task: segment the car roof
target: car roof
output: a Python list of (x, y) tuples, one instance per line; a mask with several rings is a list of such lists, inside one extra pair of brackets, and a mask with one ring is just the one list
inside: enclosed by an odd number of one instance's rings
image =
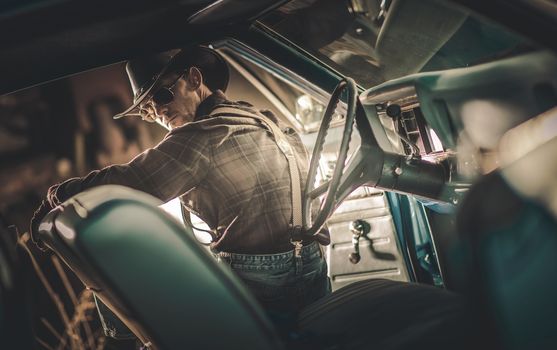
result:
[(0, 95), (65, 76), (122, 61), (145, 52), (160, 51), (182, 45), (209, 40), (213, 37), (232, 32), (237, 28), (245, 28), (254, 17), (285, 2), (276, 0), (252, 1), (176, 0), (153, 1), (147, 0), (106, 0), (86, 1), (64, 0), (19, 0), (0, 5), (0, 31), (2, 35), (0, 54), (0, 74), (2, 78)]
[[(7, 2), (0, 6), (0, 32), (3, 33), (0, 58), (0, 75), (2, 79), (0, 94), (4, 94), (62, 77), (122, 61), (145, 52), (153, 52), (198, 42), (202, 42), (229, 36), (248, 27), (253, 20), (286, 2), (278, 0), (168, 0), (155, 2), (148, 0), (99, 0), (86, 2), (73, 0), (21, 0)], [(546, 33), (557, 32), (557, 8), (540, 0), (526, 2), (522, 0), (496, 0), (490, 1), (456, 0), (457, 5), (467, 7), (510, 27), (544, 46), (557, 50), (557, 43)]]

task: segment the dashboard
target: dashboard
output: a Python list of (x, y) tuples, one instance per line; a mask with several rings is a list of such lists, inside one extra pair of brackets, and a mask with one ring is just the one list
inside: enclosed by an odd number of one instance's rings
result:
[[(510, 129), (540, 114), (557, 104), (557, 60), (553, 54), (543, 51), (537, 51), (470, 67), (414, 74), (385, 83), (363, 92), (360, 97), (371, 132), (364, 141), (369, 147), (379, 149), (385, 159), (380, 173), (369, 177), (381, 188), (415, 194), (456, 204), (471, 182), (477, 177), (498, 167), (499, 140)], [(433, 192), (419, 193), (425, 177), (421, 170), (427, 163), (442, 165), (444, 169), (443, 180), (445, 186), (437, 193)], [(403, 156), (416, 167), (405, 189), (396, 187), (404, 175), (389, 170), (395, 166), (388, 158), (393, 155)]]

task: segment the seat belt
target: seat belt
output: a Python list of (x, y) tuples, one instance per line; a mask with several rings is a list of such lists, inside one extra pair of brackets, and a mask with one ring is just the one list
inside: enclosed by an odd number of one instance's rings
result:
[(225, 107), (216, 107), (209, 115), (214, 116), (218, 115), (223, 117), (232, 116), (237, 116), (255, 119), (263, 123), (271, 133), (276, 144), (287, 160), (289, 170), (291, 187), (292, 217), (292, 226), (290, 234), (291, 236), (290, 241), (294, 246), (294, 252), (296, 257), (300, 257), (302, 248), (302, 202), (299, 167), (296, 161), (296, 157), (295, 152), (282, 131), (277, 124), (261, 113), (257, 111), (251, 112), (241, 109), (233, 107), (223, 106)]

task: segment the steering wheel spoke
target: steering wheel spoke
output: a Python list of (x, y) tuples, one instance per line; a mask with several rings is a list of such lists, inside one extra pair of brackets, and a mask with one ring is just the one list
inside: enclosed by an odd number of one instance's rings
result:
[(330, 181), (326, 181), (320, 185), (319, 186), (308, 193), (308, 196), (310, 200), (313, 200), (317, 198), (327, 192), (327, 190), (330, 184)]

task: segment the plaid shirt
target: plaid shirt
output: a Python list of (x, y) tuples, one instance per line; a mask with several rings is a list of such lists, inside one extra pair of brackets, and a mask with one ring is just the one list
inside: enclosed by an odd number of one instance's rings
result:
[[(208, 115), (215, 107), (225, 105), (250, 111), (252, 106), (244, 102), (231, 102), (218, 90), (200, 104), (194, 121), (171, 131), (156, 147), (145, 151), (126, 164), (114, 165), (93, 172), (82, 178), (73, 178), (51, 188), (48, 198), (51, 203), (57, 204), (86, 189), (103, 184), (120, 184), (149, 193), (165, 202), (179, 196), (184, 206), (204, 220), (213, 231), (213, 248), (219, 251), (252, 254), (267, 254), (287, 251), (292, 249), (288, 230), (291, 223), (292, 210), (290, 178), (286, 159), (265, 127), (258, 121), (251, 118), (230, 116), (225, 117)], [(307, 177), (308, 159), (307, 153), (298, 135), (291, 128), (282, 128), (296, 151), (303, 189)], [(276, 122), (276, 117), (266, 110), (261, 112)]]

